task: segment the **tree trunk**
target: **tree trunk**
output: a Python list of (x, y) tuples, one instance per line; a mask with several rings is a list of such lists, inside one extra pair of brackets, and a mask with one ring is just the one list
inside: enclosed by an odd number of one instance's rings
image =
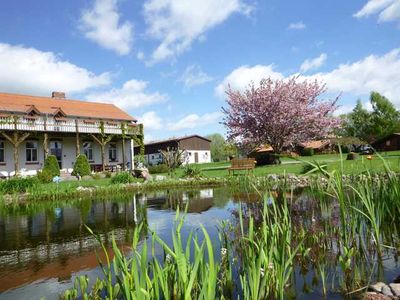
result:
[(43, 143), (44, 151), (44, 159), (46, 159), (47, 158), (49, 154), (48, 141), (48, 134), (46, 133), (44, 133), (44, 139)]
[(111, 141), (112, 137), (112, 135), (108, 136), (101, 135), (100, 138), (97, 137), (93, 134), (91, 134), (91, 135), (96, 142), (100, 145), (101, 149), (102, 168), (103, 172), (105, 171), (105, 145)]
[(21, 136), (19, 134), (16, 130), (15, 132), (14, 130), (13, 137), (11, 137), (5, 133), (3, 131), (2, 135), (13, 145), (14, 155), (14, 162), (15, 176), (17, 176), (19, 172), (19, 154), (18, 150), (19, 146), (29, 135), (29, 133), (26, 133)]

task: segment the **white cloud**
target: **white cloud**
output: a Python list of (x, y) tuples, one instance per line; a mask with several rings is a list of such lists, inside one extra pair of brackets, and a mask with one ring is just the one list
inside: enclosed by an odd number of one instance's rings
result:
[(109, 91), (92, 93), (87, 95), (86, 99), (91, 100), (95, 99), (96, 101), (114, 104), (122, 108), (129, 109), (142, 107), (166, 101), (168, 97), (164, 94), (161, 94), (157, 92), (151, 93), (147, 92), (148, 82), (140, 80), (133, 79), (124, 83), (121, 88), (114, 88)]
[(379, 13), (378, 20), (380, 22), (384, 22), (400, 20), (400, 0), (369, 0), (358, 12), (353, 15), (354, 17), (359, 18), (367, 17), (371, 15)]
[(302, 30), (306, 28), (306, 26), (301, 20), (300, 22), (294, 23), (289, 24), (288, 29), (295, 30)]
[[(300, 76), (300, 79), (320, 80), (326, 83), (329, 92), (336, 93), (348, 93), (354, 96), (368, 96), (371, 91), (376, 91), (381, 93), (387, 97), (400, 108), (400, 72), (400, 47), (382, 55), (371, 55), (352, 63), (341, 64), (335, 69), (329, 72), (322, 72), (305, 76)], [(286, 77), (281, 73), (273, 71), (271, 65), (266, 66), (260, 65), (253, 67), (240, 67), (231, 72), (216, 88), (217, 95), (222, 96), (228, 84), (231, 83), (232, 88), (241, 90), (248, 85), (251, 80), (256, 81), (270, 76), (274, 79), (281, 79)], [(289, 76), (297, 76), (300, 74), (293, 74)], [(265, 70), (264, 72), (254, 70)]]
[(171, 131), (177, 131), (187, 129), (191, 129), (201, 127), (212, 124), (218, 123), (222, 117), (222, 113), (220, 112), (214, 112), (210, 113), (207, 113), (200, 116), (196, 114), (190, 114), (188, 115), (176, 122), (169, 122), (167, 126), (167, 128)]
[(213, 78), (204, 72), (202, 70), (200, 66), (196, 65), (189, 65), (185, 70), (181, 77), (180, 77), (178, 81), (183, 83), (185, 86), (189, 88), (194, 86), (203, 84), (213, 80)]
[(145, 20), (148, 26), (148, 33), (152, 38), (162, 41), (151, 55), (150, 63), (154, 63), (159, 62), (168, 58), (173, 58), (187, 50), (196, 39), (205, 40), (204, 33), (228, 19), (232, 14), (236, 13), (249, 14), (252, 8), (240, 0), (194, 0), (190, 1), (184, 0), (147, 0), (144, 5), (144, 12)]
[(117, 8), (117, 0), (95, 0), (94, 5), (91, 9), (83, 11), (80, 22), (80, 27), (86, 38), (94, 42), (107, 49), (114, 51), (120, 55), (125, 55), (131, 52), (133, 34), (133, 26), (130, 22), (126, 21), (124, 23), (120, 23), (120, 15)]
[(320, 56), (312, 59), (306, 59), (302, 64), (300, 68), (301, 73), (302, 72), (306, 72), (310, 70), (314, 70), (319, 68), (320, 67), (326, 62), (327, 56), (324, 52)]
[(15, 46), (10, 44), (0, 43), (0, 90), (8, 92), (24, 93), (49, 96), (52, 90), (63, 91), (67, 93), (80, 92), (84, 91), (90, 88), (106, 85), (110, 83), (110, 73), (104, 73), (97, 75), (86, 69), (73, 64), (65, 60), (63, 60), (52, 52), (43, 52), (34, 48), (28, 48), (19, 45)]
[(156, 130), (161, 129), (163, 125), (162, 118), (157, 115), (156, 112), (152, 111), (150, 111), (143, 114), (142, 117), (138, 118), (139, 123), (143, 123), (144, 124), (145, 130)]
[(333, 92), (346, 92), (358, 95), (366, 95), (373, 91), (377, 91), (383, 94), (391, 100), (399, 105), (400, 103), (400, 85), (397, 83), (400, 82), (400, 48), (391, 51), (381, 56), (375, 55), (368, 56), (358, 61), (351, 63), (339, 65), (339, 67), (330, 72), (324, 73), (317, 73), (310, 78), (319, 78), (325, 81), (329, 90)]
[(225, 98), (225, 92), (229, 86), (233, 89), (237, 89), (241, 90), (248, 86), (251, 81), (258, 84), (261, 79), (270, 77), (273, 79), (282, 79), (284, 78), (283, 74), (274, 71), (274, 67), (271, 63), (271, 65), (256, 65), (252, 67), (247, 65), (241, 66), (233, 71), (216, 87), (215, 91), (217, 95), (221, 98)]

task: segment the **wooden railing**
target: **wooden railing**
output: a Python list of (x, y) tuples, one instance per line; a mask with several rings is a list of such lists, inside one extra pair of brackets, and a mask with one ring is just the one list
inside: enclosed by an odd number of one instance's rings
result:
[[(52, 118), (46, 120), (40, 117), (33, 119), (28, 119), (21, 117), (15, 119), (12, 117), (0, 117), (0, 130), (11, 130), (32, 131), (55, 132), (67, 132), (74, 133), (77, 131), (80, 133), (94, 133), (115, 134), (119, 135), (122, 134), (122, 127), (120, 122), (103, 122), (95, 120), (89, 122), (82, 120), (69, 119), (58, 121)], [(132, 127), (125, 124), (125, 134), (130, 135), (139, 135), (141, 130), (139, 125)]]

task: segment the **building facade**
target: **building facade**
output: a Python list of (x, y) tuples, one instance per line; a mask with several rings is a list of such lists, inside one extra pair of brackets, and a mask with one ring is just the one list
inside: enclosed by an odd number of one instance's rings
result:
[[(207, 163), (211, 162), (211, 141), (208, 139), (198, 135), (193, 135), (189, 136), (181, 137), (161, 141), (146, 143), (144, 146), (144, 159), (148, 165), (155, 165), (164, 163), (162, 154), (160, 152), (161, 150), (165, 151), (169, 148), (170, 150), (174, 150), (178, 149), (184, 151), (182, 159), (182, 164), (201, 163)], [(135, 147), (135, 153), (139, 155), (139, 147)]]
[(143, 142), (143, 126), (137, 123), (136, 119), (112, 104), (98, 103), (66, 99), (64, 93), (53, 92), (51, 97), (40, 97), (23, 95), (0, 93), (0, 177), (14, 176), (16, 170), (23, 175), (33, 175), (43, 167), (45, 158), (49, 155), (55, 155), (62, 170), (66, 172), (71, 172), (78, 154), (85, 154), (94, 170), (100, 170), (103, 165), (119, 167), (123, 169), (133, 168), (134, 144)]
[(391, 151), (400, 150), (400, 133), (394, 133), (392, 134), (373, 143), (372, 142), (372, 147), (376, 149), (378, 151)]

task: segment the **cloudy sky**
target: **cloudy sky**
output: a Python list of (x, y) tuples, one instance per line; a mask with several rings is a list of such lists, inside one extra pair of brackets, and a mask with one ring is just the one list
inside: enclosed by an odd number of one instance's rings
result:
[(264, 77), (283, 78), (296, 74), (308, 78), (318, 78), (327, 84), (329, 98), (340, 94), (340, 112), (350, 111), (358, 98), (367, 101), (369, 92), (374, 89), (388, 96), (400, 109), (400, 0), (291, 0), (78, 0), (65, 1), (43, 0), (0, 1), (0, 91), (49, 96), (53, 90), (66, 92), (69, 98), (115, 103), (145, 124), (146, 139), (150, 140), (193, 133), (206, 134), (226, 131), (219, 123), (227, 85), (241, 90), (252, 80), (256, 82)]

